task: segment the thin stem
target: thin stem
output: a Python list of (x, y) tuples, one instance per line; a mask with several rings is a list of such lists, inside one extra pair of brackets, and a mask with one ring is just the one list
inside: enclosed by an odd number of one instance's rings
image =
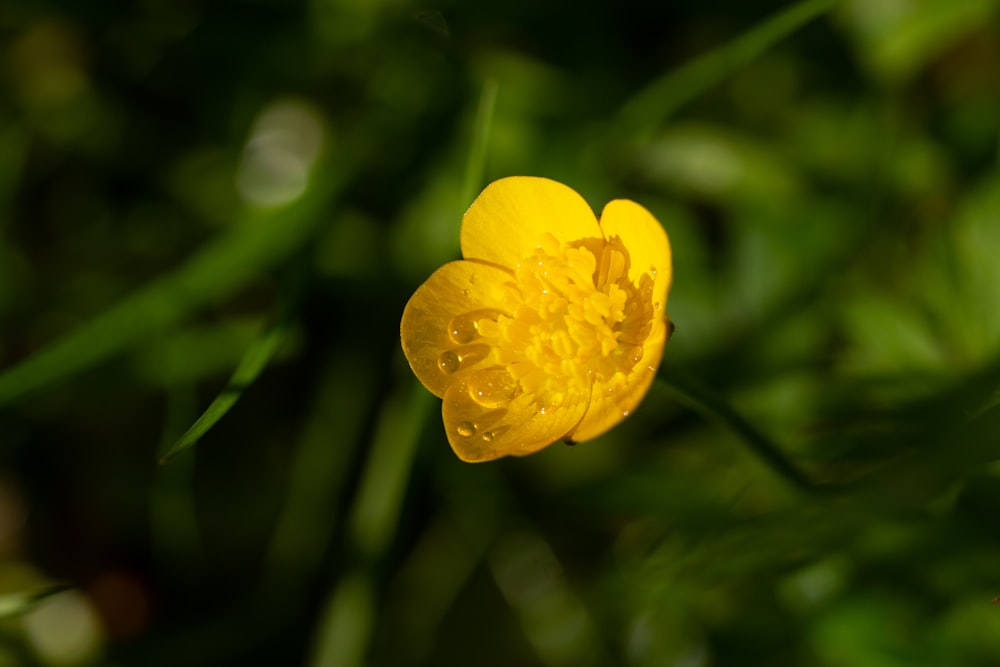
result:
[(461, 197), (460, 214), (463, 214), (471, 203), (474, 196), (481, 187), (486, 165), (491, 129), (499, 87), (498, 80), (490, 78), (484, 83), (478, 104), (474, 123), (472, 139), (466, 165)]
[(801, 491), (815, 493), (822, 491), (792, 460), (787, 457), (776, 443), (756, 428), (724, 400), (672, 368), (671, 370), (657, 377), (656, 386), (681, 403), (710, 420), (720, 422), (741, 438), (754, 454), (776, 473)]

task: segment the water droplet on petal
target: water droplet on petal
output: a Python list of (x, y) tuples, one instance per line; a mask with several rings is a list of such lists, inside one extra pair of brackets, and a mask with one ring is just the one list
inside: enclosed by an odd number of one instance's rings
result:
[(651, 276), (655, 278), (657, 274), (657, 270), (655, 266), (651, 265), (649, 268), (649, 272)]
[(479, 337), (479, 325), (481, 321), (486, 320), (496, 322), (501, 313), (493, 309), (481, 309), (457, 315), (450, 321), (448, 328), (449, 335), (453, 342), (462, 345), (467, 345)]
[(624, 418), (629, 416), (630, 415), (630, 411), (626, 410), (622, 412), (622, 417)]
[(474, 423), (467, 421), (463, 421), (458, 424), (456, 428), (459, 435), (466, 438), (473, 436), (476, 432), (476, 426)]
[(518, 389), (518, 385), (510, 376), (505, 368), (490, 368), (476, 373), (469, 379), (468, 386), (470, 396), (477, 403), (486, 408), (496, 408), (507, 404), (514, 398)]
[(462, 291), (464, 296), (469, 296), (470, 294), (470, 290), (468, 289), (463, 289)]
[(458, 355), (452, 351), (445, 351), (439, 356), (438, 363), (440, 370), (447, 374), (455, 373), (460, 367), (461, 361)]
[(463, 366), (467, 368), (472, 366), (488, 356), (490, 349), (487, 345), (479, 344), (467, 345), (442, 352), (438, 358), (438, 366), (442, 373), (451, 374), (456, 372)]
[(491, 442), (494, 438), (494, 433), (490, 431), (488, 431), (482, 434), (482, 440), (486, 442)]
[(449, 333), (450, 337), (455, 343), (462, 344), (467, 344), (473, 341), (477, 335), (476, 322), (466, 314), (457, 316), (451, 320), (449, 327)]

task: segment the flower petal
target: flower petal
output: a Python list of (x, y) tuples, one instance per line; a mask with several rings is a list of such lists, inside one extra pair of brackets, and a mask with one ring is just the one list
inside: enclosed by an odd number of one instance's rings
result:
[(403, 351), (414, 373), (424, 386), (439, 397), (443, 397), (448, 388), (472, 370), (491, 364), (494, 351), (484, 344), (476, 332), (475, 318), (495, 316), (499, 311), (499, 286), (512, 278), (511, 273), (494, 265), (465, 261), (455, 261), (440, 267), (415, 292), (405, 307), (401, 321), (400, 330)]
[(461, 229), (461, 247), (464, 258), (482, 260), (513, 269), (534, 251), (544, 233), (548, 232), (561, 242), (570, 242), (585, 238), (601, 238), (601, 230), (593, 211), (584, 199), (568, 186), (546, 178), (520, 176), (504, 178), (490, 184), (472, 204), (464, 216)]
[(448, 440), (458, 457), (467, 462), (487, 461), (509, 455), (518, 456), (528, 455), (564, 438), (577, 425), (587, 408), (587, 400), (565, 403), (559, 407), (542, 412), (531, 394), (521, 393), (503, 406), (485, 407), (474, 400), (468, 376), (464, 380), (450, 385), (444, 397), (442, 414)]
[(667, 325), (663, 319), (657, 319), (649, 336), (643, 347), (643, 356), (622, 385), (613, 381), (594, 383), (590, 403), (586, 413), (579, 425), (570, 433), (569, 438), (575, 442), (582, 442), (598, 437), (622, 421), (632, 413), (645, 396), (654, 379), (661, 360), (665, 343)]
[(657, 317), (665, 311), (668, 291), (672, 281), (672, 264), (670, 244), (664, 228), (649, 211), (642, 206), (630, 200), (618, 199), (608, 203), (601, 214), (600, 225), (605, 237), (619, 236), (629, 252), (631, 262), (629, 277), (637, 285), (643, 273), (650, 273), (654, 279), (653, 296), (654, 305), (660, 305), (653, 311)]

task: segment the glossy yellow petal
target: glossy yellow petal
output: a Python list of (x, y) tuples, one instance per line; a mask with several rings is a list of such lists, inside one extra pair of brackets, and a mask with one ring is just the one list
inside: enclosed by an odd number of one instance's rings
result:
[(629, 252), (631, 260), (629, 277), (637, 285), (643, 273), (649, 274), (654, 278), (653, 297), (656, 315), (661, 316), (665, 311), (668, 291), (672, 281), (672, 268), (671, 249), (667, 235), (663, 227), (649, 211), (640, 205), (630, 200), (618, 199), (608, 203), (601, 214), (600, 225), (605, 237), (619, 236)]
[(443, 266), (417, 290), (404, 311), (401, 330), (404, 351), (416, 375), (427, 388), (444, 399), (442, 411), (447, 437), (456, 454), (465, 461), (483, 461), (509, 455), (527, 455), (564, 438), (581, 441), (597, 437), (627, 417), (643, 399), (658, 369), (667, 335), (666, 302), (672, 276), (670, 245), (664, 230), (648, 211), (632, 201), (616, 200), (606, 205), (600, 223), (584, 200), (570, 188), (548, 179), (515, 176), (492, 183), (471, 206), (463, 221), (461, 243), (465, 260)]
[(400, 326), (401, 340), (404, 353), (414, 373), (424, 386), (441, 398), (451, 385), (473, 370), (492, 363), (494, 352), (477, 332), (480, 319), (495, 319), (499, 313), (498, 286), (512, 279), (512, 273), (493, 265), (466, 261), (455, 261), (440, 267), (415, 292), (405, 307)]
[(552, 180), (538, 177), (508, 177), (492, 183), (477, 197), (464, 216), (461, 229), (461, 247), (464, 258), (482, 260), (513, 269), (535, 251), (545, 233), (550, 233), (558, 242), (567, 243), (587, 238), (601, 238), (601, 231), (592, 209), (580, 195), (567, 186)]
[[(541, 410), (532, 395), (511, 389), (505, 400), (502, 389), (488, 400), (483, 401), (476, 381), (491, 373), (506, 374), (504, 367), (482, 369), (479, 374), (466, 375), (462, 381), (451, 384), (444, 397), (442, 414), (448, 440), (458, 457), (467, 462), (481, 462), (511, 455), (516, 456), (528, 455), (564, 438), (579, 422), (587, 407), (587, 400), (568, 401), (558, 407)], [(498, 384), (488, 377), (483, 382), (489, 386)]]
[(628, 417), (644, 398), (654, 379), (662, 358), (666, 335), (667, 324), (662, 319), (655, 322), (649, 337), (644, 345), (642, 358), (627, 377), (618, 376), (594, 384), (591, 400), (585, 416), (568, 438), (575, 442), (582, 442), (598, 437)]

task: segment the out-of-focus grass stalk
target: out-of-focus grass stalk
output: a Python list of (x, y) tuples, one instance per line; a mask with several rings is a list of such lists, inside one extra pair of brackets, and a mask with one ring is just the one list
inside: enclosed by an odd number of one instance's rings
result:
[(582, 667), (610, 664), (602, 642), (603, 637), (593, 616), (567, 580), (563, 566), (548, 541), (536, 530), (525, 527), (507, 535), (490, 549), (488, 563), (493, 579), (509, 605), (519, 616), (523, 632), (541, 663), (549, 667)]
[(393, 627), (398, 628), (396, 637), (402, 646), (406, 646), (411, 664), (426, 664), (435, 645), (439, 628), (483, 557), (488, 543), (483, 534), (490, 535), (493, 527), (484, 525), (491, 522), (480, 515), (477, 519), (477, 531), (471, 532), (464, 529), (446, 509), (440, 513), (430, 524), (399, 570), (389, 595)]
[(375, 379), (366, 366), (363, 356), (352, 350), (342, 350), (330, 359), (317, 389), (308, 420), (290, 466), (287, 495), (265, 558), (260, 597), (269, 606), (280, 600), (294, 606), (318, 572), (331, 541), (337, 533), (335, 518), (341, 515), (338, 502), (353, 458), (362, 441), (364, 428), (376, 388)]
[(375, 594), (373, 576), (365, 570), (352, 570), (340, 579), (328, 600), (326, 606), (319, 619), (319, 636), (311, 662), (312, 667), (347, 667), (364, 665), (375, 616)]
[(482, 185), (484, 174), (492, 121), (495, 109), (499, 86), (498, 82), (491, 78), (484, 82), (477, 108), (470, 151), (467, 160), (459, 210), (462, 215), (471, 203), (475, 195)]
[(374, 567), (389, 545), (398, 522), (401, 504), (408, 481), (416, 446), (433, 398), (423, 387), (414, 382), (387, 398), (379, 415), (370, 455), (349, 515), (348, 533), (349, 547), (359, 560), (334, 586), (319, 620), (311, 664), (315, 667), (351, 667), (364, 665), (376, 608), (374, 598), (375, 590)]
[[(440, 572), (425, 555), (422, 569), (419, 563), (408, 573), (407, 598), (421, 600), (420, 619), (408, 623), (425, 634), (418, 645), (418, 658), (424, 658), (432, 647), (439, 625), (477, 563), (483, 561), (514, 614), (519, 618), (525, 638), (535, 652), (539, 663), (553, 667), (615, 664), (609, 653), (610, 642), (604, 628), (566, 576), (561, 560), (532, 517), (526, 514), (515, 499), (517, 493), (496, 465), (477, 467), (474, 472), (446, 464), (438, 467), (437, 487), (443, 490), (448, 505), (446, 522), (461, 535), (460, 541), (453, 535), (435, 540), (448, 550), (448, 572)], [(425, 616), (422, 594), (430, 600)]]
[(838, 0), (803, 0), (767, 19), (735, 39), (652, 82), (628, 101), (620, 110), (615, 125), (622, 133), (621, 138), (639, 143), (646, 142), (662, 123), (681, 107), (717, 84), (738, 69), (745, 66), (784, 38), (834, 7)]
[(344, 173), (327, 169), (316, 175), (315, 180), (324, 184), (323, 188), (313, 188), (303, 197), (289, 206), (264, 212), (248, 212), (243, 220), (236, 221), (229, 232), (199, 252), (179, 269), (156, 280), (45, 348), (0, 374), (0, 405), (46, 385), (97, 364), (147, 336), (177, 323), (193, 312), (236, 291), (260, 273), (285, 259), (304, 244), (322, 218), (321, 212), (340, 189), (345, 179)]
[(814, 494), (824, 489), (819, 487), (783, 453), (780, 447), (755, 427), (726, 402), (675, 370), (669, 369), (661, 371), (654, 386), (679, 402), (712, 421), (720, 423), (738, 435), (753, 453), (774, 472), (799, 490)]

